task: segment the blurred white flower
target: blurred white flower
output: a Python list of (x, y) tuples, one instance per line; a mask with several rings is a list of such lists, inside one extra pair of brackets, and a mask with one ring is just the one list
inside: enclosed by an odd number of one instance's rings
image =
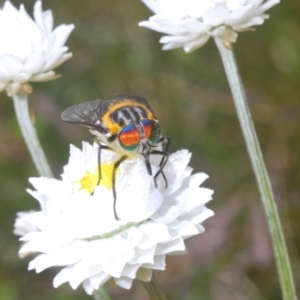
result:
[(42, 11), (42, 1), (36, 1), (33, 14), (34, 20), (28, 15), (23, 5), (18, 10), (7, 0), (0, 11), (0, 91), (6, 90), (8, 95), (12, 96), (21, 89), (27, 92), (31, 91), (27, 81), (46, 81), (54, 79), (58, 77), (53, 70), (55, 68), (60, 65), (72, 56), (72, 53), (68, 52), (68, 48), (64, 45), (74, 26), (62, 24), (53, 30), (53, 18), (51, 10)]
[(281, 1), (279, 0), (184, 0), (141, 0), (156, 14), (147, 21), (140, 22), (139, 25), (169, 35), (161, 37), (160, 43), (164, 44), (163, 50), (168, 50), (176, 48), (183, 47), (186, 52), (190, 52), (204, 45), (210, 37), (217, 37), (226, 43), (231, 43), (236, 41), (238, 35), (237, 32), (250, 30), (252, 26), (261, 25), (269, 16), (263, 12)]
[[(102, 149), (101, 156), (102, 181), (96, 186), (98, 178), (97, 155), (99, 146), (83, 143), (83, 151), (71, 146), (70, 162), (65, 166), (62, 180), (43, 178), (29, 178), (36, 191), (28, 190), (31, 195), (39, 201), (42, 211), (19, 214), (15, 224), (15, 233), (22, 235), (21, 239), (24, 243), (20, 250), (21, 257), (34, 252), (39, 254), (29, 263), (29, 270), (35, 269), (37, 273), (53, 266), (65, 267), (54, 278), (54, 287), (68, 281), (74, 290), (82, 283), (87, 293), (91, 294), (112, 277), (116, 284), (124, 288), (130, 288), (134, 278), (149, 282), (153, 270), (165, 270), (165, 255), (184, 253), (186, 249), (184, 242), (186, 238), (203, 232), (204, 228), (199, 224), (214, 213), (204, 206), (211, 199), (213, 190), (198, 187), (208, 176), (202, 173), (191, 175), (192, 169), (188, 165), (191, 155), (187, 150), (181, 150), (171, 155), (164, 171), (169, 186), (165, 189), (165, 183), (161, 175), (157, 179), (158, 188), (155, 188), (152, 177), (148, 175), (143, 159), (139, 157), (130, 158), (124, 161), (117, 170), (117, 202), (116, 209), (120, 220), (115, 219), (113, 211), (113, 200), (111, 179), (113, 164), (120, 156), (111, 151)], [(158, 162), (152, 162), (153, 171), (157, 170)]]

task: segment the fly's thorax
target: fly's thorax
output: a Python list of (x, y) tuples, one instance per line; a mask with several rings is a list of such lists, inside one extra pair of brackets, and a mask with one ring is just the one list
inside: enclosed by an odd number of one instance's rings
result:
[(112, 103), (112, 104), (107, 111), (101, 118), (108, 128), (110, 128), (117, 125), (121, 128), (132, 123), (138, 123), (145, 119), (151, 119), (157, 121), (156, 117), (154, 116), (152, 111), (146, 105), (142, 103), (138, 103), (129, 99), (116, 103)]

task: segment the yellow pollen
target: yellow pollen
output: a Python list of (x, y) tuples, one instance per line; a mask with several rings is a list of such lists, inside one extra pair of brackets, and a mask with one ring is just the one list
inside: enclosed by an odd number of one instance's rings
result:
[[(92, 194), (93, 193), (95, 189), (99, 179), (98, 168), (95, 168), (95, 170), (93, 173), (89, 172), (86, 172), (85, 176), (81, 179), (80, 184), (81, 182), (81, 189), (85, 189), (88, 193)], [(102, 164), (101, 167), (101, 173), (102, 177), (100, 183), (100, 185), (104, 185), (107, 189), (112, 189), (112, 177), (114, 165), (115, 164), (111, 163), (109, 164)], [(120, 172), (117, 168), (116, 173)]]

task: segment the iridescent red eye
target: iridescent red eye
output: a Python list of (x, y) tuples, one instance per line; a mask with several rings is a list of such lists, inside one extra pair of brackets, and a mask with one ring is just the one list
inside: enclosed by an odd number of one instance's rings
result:
[[(122, 148), (128, 151), (134, 151), (137, 147), (139, 144), (141, 139), (140, 134), (136, 125), (137, 124), (131, 123), (133, 124), (126, 125), (121, 131), (118, 136), (120, 144)], [(156, 144), (158, 141), (161, 135), (160, 127), (157, 123), (153, 121), (148, 119), (145, 119), (141, 121), (141, 122), (143, 126), (146, 137), (152, 144)]]
[(145, 133), (147, 138), (154, 144), (156, 144), (158, 141), (161, 135), (161, 131), (159, 125), (155, 122), (151, 120), (147, 119), (143, 119), (145, 120), (142, 120), (142, 125), (143, 123)]
[(121, 147), (128, 151), (134, 151), (138, 145), (140, 141), (140, 135), (137, 128), (134, 123), (133, 123), (124, 127), (119, 134), (119, 136), (118, 136)]

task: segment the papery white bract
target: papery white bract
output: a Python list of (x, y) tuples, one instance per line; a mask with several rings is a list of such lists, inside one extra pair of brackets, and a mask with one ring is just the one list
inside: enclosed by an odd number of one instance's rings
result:
[[(153, 178), (148, 174), (143, 159), (138, 156), (127, 159), (118, 167), (116, 184), (117, 194), (116, 210), (120, 220), (115, 219), (113, 211), (113, 199), (111, 182), (113, 165), (120, 156), (109, 150), (102, 150), (101, 155), (102, 178), (100, 185), (96, 186), (98, 178), (98, 146), (84, 143), (82, 151), (72, 146), (69, 162), (65, 167), (61, 180), (42, 178), (31, 178), (30, 180), (36, 191), (28, 190), (30, 194), (40, 202), (41, 211), (19, 214), (15, 224), (15, 233), (22, 235), (23, 246), (20, 251), (21, 256), (34, 252), (38, 254), (30, 263), (29, 268), (40, 272), (52, 266), (64, 267), (53, 280), (56, 287), (67, 281), (75, 289), (82, 283), (87, 293), (91, 294), (112, 277), (116, 284), (124, 288), (130, 288), (133, 280), (137, 278), (143, 281), (150, 281), (153, 270), (164, 270), (166, 254), (185, 253), (184, 239), (203, 232), (204, 228), (199, 224), (214, 213), (204, 206), (211, 199), (213, 191), (199, 186), (208, 176), (202, 173), (191, 175), (192, 170), (188, 165), (191, 155), (187, 150), (182, 150), (170, 155), (169, 160), (164, 169), (168, 184), (167, 189), (161, 175), (157, 178), (158, 189), (153, 182)], [(158, 163), (152, 162), (153, 173), (158, 169)]]
[(161, 37), (160, 43), (164, 44), (163, 50), (168, 50), (176, 48), (183, 47), (186, 52), (190, 52), (202, 46), (208, 41), (210, 37), (216, 37), (221, 39), (226, 43), (231, 43), (236, 41), (238, 35), (237, 32), (249, 30), (256, 25), (261, 25), (269, 16), (264, 12), (274, 5), (280, 2), (280, 0), (184, 0), (141, 0), (156, 14), (147, 21), (140, 22), (139, 25), (169, 35)]
[(36, 1), (33, 14), (34, 20), (27, 13), (23, 5), (17, 10), (9, 1), (5, 1), (3, 7), (0, 11), (0, 91), (6, 90), (9, 96), (12, 96), (21, 89), (28, 92), (28, 81), (47, 81), (52, 80), (58, 77), (53, 70), (55, 68), (60, 65), (72, 56), (72, 53), (68, 52), (68, 48), (64, 45), (74, 26), (62, 24), (53, 30), (53, 16), (50, 10), (42, 12), (42, 1)]

